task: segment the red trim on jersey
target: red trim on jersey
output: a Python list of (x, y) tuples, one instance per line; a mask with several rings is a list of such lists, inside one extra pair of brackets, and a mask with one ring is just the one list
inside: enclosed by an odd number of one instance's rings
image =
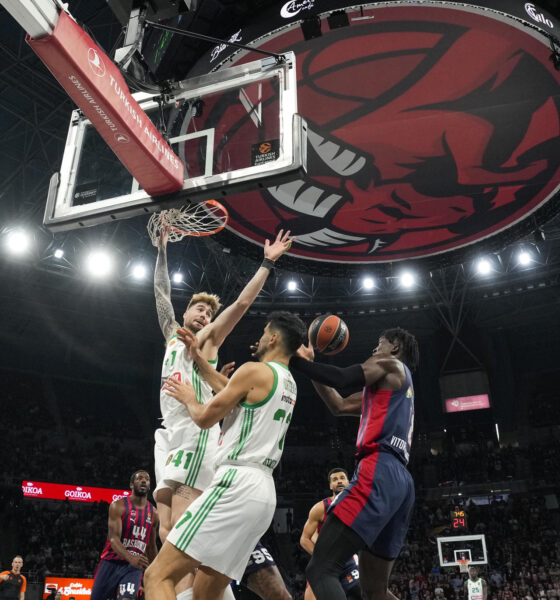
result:
[(377, 451), (378, 446), (377, 441), (380, 438), (387, 413), (393, 390), (385, 390), (375, 391), (368, 387), (367, 391), (368, 403), (370, 408), (365, 429), (363, 429), (357, 445), (358, 454), (362, 455)]
[(350, 527), (367, 503), (372, 488), (374, 475), (379, 453), (376, 452), (363, 458), (360, 463), (357, 481), (355, 485), (353, 485), (348, 493), (340, 502), (336, 503), (333, 510), (335, 515), (344, 523)]
[(332, 502), (332, 497), (329, 497), (322, 500), (324, 510), (324, 514), (322, 520), (318, 523), (317, 530), (317, 536), (326, 520), (328, 509), (330, 506)]

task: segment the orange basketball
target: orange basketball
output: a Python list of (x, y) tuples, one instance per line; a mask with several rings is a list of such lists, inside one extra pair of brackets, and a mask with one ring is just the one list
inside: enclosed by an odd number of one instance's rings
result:
[(333, 355), (342, 351), (346, 346), (349, 340), (349, 333), (348, 328), (344, 321), (335, 315), (321, 315), (312, 322), (309, 328), (308, 334), (310, 342), (315, 350), (328, 355)]

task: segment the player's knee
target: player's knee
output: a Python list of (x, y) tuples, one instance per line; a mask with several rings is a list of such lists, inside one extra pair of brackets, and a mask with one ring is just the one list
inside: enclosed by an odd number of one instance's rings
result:
[(155, 586), (157, 586), (158, 575), (157, 571), (157, 567), (154, 562), (148, 566), (144, 573), (143, 580), (144, 587), (147, 595), (149, 595), (150, 591), (155, 589)]

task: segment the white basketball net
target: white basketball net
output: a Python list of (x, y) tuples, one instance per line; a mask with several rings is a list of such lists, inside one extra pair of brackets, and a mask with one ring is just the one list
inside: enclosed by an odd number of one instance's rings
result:
[(204, 236), (216, 234), (226, 226), (228, 218), (228, 213), (224, 206), (214, 200), (209, 200), (204, 202), (188, 205), (181, 208), (164, 210), (151, 216), (148, 223), (147, 228), (153, 245), (157, 247), (162, 230), (169, 224), (168, 242), (176, 242), (181, 240), (186, 236)]
[(459, 566), (460, 572), (464, 573), (468, 573), (469, 565), (469, 561), (467, 560), (459, 560)]

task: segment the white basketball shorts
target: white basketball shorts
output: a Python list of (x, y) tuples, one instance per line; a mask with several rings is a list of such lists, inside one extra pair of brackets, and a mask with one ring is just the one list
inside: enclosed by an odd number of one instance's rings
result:
[(188, 507), (169, 534), (167, 540), (180, 550), (206, 566), (235, 580), (240, 580), (247, 566), (248, 560), (257, 543), (271, 523), (276, 505), (276, 493), (271, 471), (251, 466), (237, 466), (229, 464), (218, 467), (210, 487)]

